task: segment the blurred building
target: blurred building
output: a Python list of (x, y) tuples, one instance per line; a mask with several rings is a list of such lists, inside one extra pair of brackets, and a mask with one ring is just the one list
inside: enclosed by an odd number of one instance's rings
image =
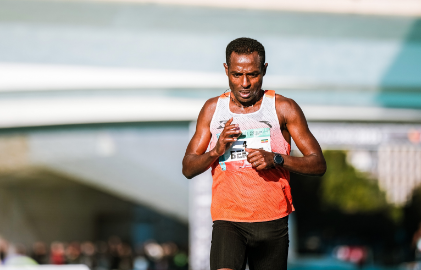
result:
[(0, 195), (0, 234), (12, 240), (21, 242), (104, 238), (115, 232), (127, 232), (123, 237), (134, 243), (140, 243), (152, 238), (162, 241), (187, 241), (187, 228), (190, 216), (191, 263), (194, 270), (207, 269), (210, 232), (210, 177), (207, 173), (189, 182), (181, 175), (181, 161), (201, 107), (208, 98), (222, 94), (228, 88), (222, 65), (225, 61), (225, 48), (229, 41), (242, 36), (252, 37), (262, 42), (266, 48), (269, 67), (263, 87), (298, 101), (310, 123), (310, 127), (324, 149), (350, 149), (349, 160), (358, 168), (377, 176), (390, 201), (399, 204), (405, 203), (412, 188), (420, 184), (421, 80), (421, 10), (419, 1), (406, 0), (316, 1), (241, 1), (242, 9), (237, 9), (238, 1), (145, 1), (52, 1), (0, 0)]
[(421, 185), (421, 147), (414, 147), (410, 145), (400, 144), (402, 145), (384, 145), (379, 149), (378, 158), (378, 176), (380, 186), (387, 192), (388, 200), (398, 205), (404, 205), (409, 200), (413, 190), (417, 187)]

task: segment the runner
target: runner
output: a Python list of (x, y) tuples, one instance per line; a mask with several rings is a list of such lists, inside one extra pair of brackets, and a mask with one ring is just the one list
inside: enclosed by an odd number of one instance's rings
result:
[[(211, 255), (211, 270), (230, 269), (234, 270), (245, 269), (247, 261), (251, 270), (264, 270), (287, 269), (288, 239), (288, 215), (294, 210), (289, 184), (290, 172), (308, 175), (323, 175), (326, 169), (326, 165), (320, 146), (309, 130), (304, 116), (299, 106), (292, 100), (277, 94), (272, 90), (262, 90), (262, 82), (268, 65), (265, 61), (265, 51), (263, 45), (254, 39), (240, 38), (229, 43), (226, 49), (226, 61), (224, 65), (231, 92), (224, 93), (219, 97), (209, 99), (204, 105), (198, 117), (196, 131), (187, 148), (183, 163), (183, 174), (189, 179), (202, 173), (211, 167), (213, 179), (211, 212), (213, 221)], [(291, 158), (291, 136), (304, 156)]]

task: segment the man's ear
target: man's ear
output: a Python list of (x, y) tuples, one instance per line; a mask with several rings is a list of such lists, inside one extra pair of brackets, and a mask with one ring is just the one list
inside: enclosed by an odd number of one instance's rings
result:
[(265, 75), (267, 70), (268, 64), (269, 63), (265, 63), (263, 67), (263, 71), (262, 69), (263, 73), (262, 71), (264, 77)]
[(225, 62), (223, 65), (224, 65), (225, 70), (227, 77), (228, 75), (228, 66)]

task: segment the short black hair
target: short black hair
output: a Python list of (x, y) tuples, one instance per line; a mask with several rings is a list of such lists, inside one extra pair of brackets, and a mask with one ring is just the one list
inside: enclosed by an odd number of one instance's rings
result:
[(238, 54), (250, 54), (254, 52), (257, 52), (259, 56), (261, 63), (261, 67), (262, 69), (265, 63), (265, 51), (264, 47), (261, 43), (254, 39), (243, 37), (234, 40), (229, 43), (226, 48), (226, 62), (229, 67), (230, 63), (230, 58), (233, 52), (234, 52)]

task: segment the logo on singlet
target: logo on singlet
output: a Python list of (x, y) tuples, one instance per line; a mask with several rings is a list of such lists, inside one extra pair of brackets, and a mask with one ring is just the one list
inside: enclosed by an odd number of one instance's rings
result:
[(221, 120), (223, 121), (219, 121), (219, 125), (221, 125), (216, 129), (223, 129), (224, 128), (226, 123), (228, 120)]
[(267, 125), (271, 128), (272, 128), (272, 125), (268, 122), (270, 121), (258, 121)]

